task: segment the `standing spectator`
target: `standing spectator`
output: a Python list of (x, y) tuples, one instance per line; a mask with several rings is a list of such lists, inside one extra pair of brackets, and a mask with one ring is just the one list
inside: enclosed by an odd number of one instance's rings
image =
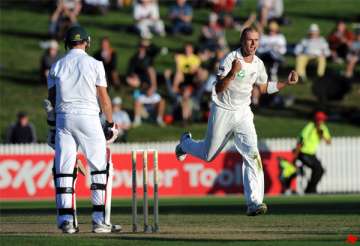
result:
[(285, 20), (283, 16), (284, 8), (283, 0), (258, 0), (258, 7), (259, 23), (262, 28), (266, 27), (268, 23), (272, 20), (273, 20), (280, 24), (284, 24)]
[(353, 74), (355, 66), (359, 61), (360, 59), (360, 27), (356, 32), (356, 38), (354, 42), (352, 44), (350, 48), (349, 52), (347, 56), (347, 62), (345, 74), (346, 77), (349, 78), (353, 77)]
[(120, 82), (119, 75), (116, 69), (117, 67), (117, 55), (116, 51), (112, 48), (110, 41), (108, 37), (104, 37), (101, 41), (101, 47), (99, 51), (98, 51), (94, 54), (94, 58), (98, 60), (103, 62), (105, 70), (107, 81), (109, 81), (117, 90), (120, 86)]
[(40, 79), (42, 83), (46, 84), (49, 71), (51, 67), (51, 65), (55, 63), (60, 57), (58, 53), (59, 47), (59, 46), (56, 40), (50, 40), (49, 42), (45, 42), (41, 44), (42, 47), (46, 49), (46, 50), (42, 57), (41, 56), (40, 73)]
[(84, 12), (86, 13), (93, 14), (97, 14), (104, 15), (108, 12), (110, 4), (109, 0), (84, 0)]
[(317, 74), (320, 78), (325, 74), (326, 64), (326, 59), (330, 54), (329, 46), (327, 42), (320, 34), (320, 30), (317, 24), (311, 24), (308, 33), (308, 37), (302, 39), (300, 43), (297, 44), (295, 48), (296, 60), (296, 70), (303, 80), (306, 80), (306, 69), (307, 65), (310, 60), (317, 60)]
[(181, 33), (187, 35), (191, 35), (193, 30), (192, 25), (192, 21), (193, 11), (191, 6), (186, 3), (186, 0), (176, 0), (176, 4), (170, 7), (169, 17), (172, 23), (171, 26), (171, 32), (172, 34), (176, 34)]
[(270, 75), (270, 80), (275, 81), (279, 80), (277, 75), (279, 66), (284, 60), (284, 56), (286, 52), (286, 41), (285, 37), (279, 30), (279, 25), (275, 21), (271, 21), (268, 27), (269, 33), (260, 36), (260, 42), (258, 50), (258, 54), (265, 64)]
[(315, 112), (314, 121), (307, 124), (301, 132), (296, 149), (294, 152), (295, 160), (298, 159), (302, 162), (302, 164), (310, 168), (312, 172), (310, 180), (304, 193), (317, 193), (317, 185), (321, 179), (324, 172), (324, 168), (322, 166), (320, 161), (316, 156), (316, 152), (321, 140), (324, 140), (327, 144), (331, 144), (331, 136), (329, 131), (325, 123), (327, 116), (324, 112), (319, 111)]
[(163, 21), (160, 19), (159, 10), (158, 4), (152, 0), (139, 0), (134, 7), (134, 19), (136, 22), (136, 27), (140, 33), (141, 38), (149, 39), (152, 38), (152, 32), (161, 36), (165, 36), (165, 30)]
[(35, 143), (37, 139), (35, 129), (33, 125), (29, 122), (29, 118), (26, 112), (20, 111), (17, 115), (17, 122), (11, 125), (10, 126), (7, 131), (7, 135), (6, 140), (7, 143), (15, 144), (20, 143)]
[(77, 22), (77, 18), (80, 13), (82, 7), (81, 0), (58, 0), (57, 2), (57, 6), (55, 10), (51, 16), (51, 21), (49, 29), (49, 34), (54, 38), (58, 39), (62, 39), (63, 38), (66, 31), (69, 27), (76, 24)]
[[(131, 127), (131, 123), (130, 118), (128, 114), (125, 110), (122, 110), (122, 99), (119, 97), (114, 97), (112, 100), (112, 115), (114, 124), (119, 133), (118, 135), (118, 139), (122, 142), (127, 142), (127, 132), (130, 128)], [(102, 114), (102, 122), (105, 122), (105, 116), (106, 115)]]
[(331, 57), (334, 62), (339, 63), (343, 63), (344, 59), (346, 59), (346, 56), (353, 40), (354, 40), (354, 34), (350, 31), (348, 30), (344, 21), (341, 20), (337, 22), (336, 27), (331, 33), (328, 38), (328, 40), (331, 52)]

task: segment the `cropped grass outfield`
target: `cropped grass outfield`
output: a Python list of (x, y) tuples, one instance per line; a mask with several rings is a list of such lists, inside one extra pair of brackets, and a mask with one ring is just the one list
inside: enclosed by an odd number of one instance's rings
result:
[[(40, 84), (39, 79), (39, 60), (43, 52), (39, 46), (39, 42), (46, 39), (50, 12), (47, 8), (31, 7), (27, 1), (14, 1), (7, 0), (1, 1), (0, 28), (0, 77), (1, 81), (0, 100), (0, 136), (3, 141), (5, 132), (8, 125), (16, 120), (16, 111), (25, 110), (29, 112), (31, 120), (35, 125), (40, 141), (45, 142), (47, 131), (45, 116), (42, 107), (42, 101), (47, 95), (46, 85)], [(296, 43), (304, 36), (310, 24), (315, 22), (319, 24), (323, 35), (327, 35), (334, 26), (337, 19), (342, 18), (349, 22), (354, 21), (359, 14), (359, 0), (286, 0), (285, 4), (286, 14), (291, 20), (291, 25), (282, 27), (289, 43)], [(276, 110), (262, 109), (254, 115), (259, 138), (280, 137), (295, 137), (307, 121), (311, 111), (316, 107), (317, 102), (311, 92), (311, 82), (283, 90), (281, 94), (286, 95), (291, 94), (296, 96), (297, 100), (294, 106), (286, 110)], [(121, 74), (125, 73), (129, 58), (135, 51), (138, 41), (138, 37), (132, 33), (127, 33), (123, 27), (133, 24), (132, 13), (130, 9), (111, 11), (107, 16), (93, 16), (81, 15), (79, 21), (90, 33), (93, 41), (89, 54), (93, 53), (98, 49), (100, 38), (108, 35), (118, 54), (118, 69)], [(161, 72), (166, 68), (174, 68), (174, 51), (180, 50), (185, 42), (191, 41), (197, 44), (201, 25), (207, 21), (209, 10), (205, 9), (195, 10), (194, 20), (195, 30), (194, 36), (188, 37), (166, 38), (157, 37), (152, 41), (161, 47), (168, 47), (170, 51), (168, 55), (160, 56), (155, 61), (157, 70)], [(149, 141), (176, 140), (184, 128), (177, 124), (161, 129), (153, 124), (146, 123), (141, 128), (129, 130), (129, 141)], [(357, 82), (351, 93), (341, 102), (332, 102), (327, 106), (332, 109), (342, 108), (351, 113), (351, 107), (360, 107), (360, 98), (357, 92), (360, 86)], [(359, 128), (347, 122), (347, 121), (329, 123), (330, 129), (335, 136), (347, 136), (360, 135)], [(235, 15), (244, 19), (256, 8), (256, 0), (243, 0), (241, 6), (236, 9)], [(124, 100), (124, 107), (131, 111), (133, 102), (129, 88), (123, 85), (120, 92), (111, 91), (111, 96), (120, 95)], [(206, 123), (194, 123), (189, 128), (196, 139), (202, 137), (206, 128)], [(239, 32), (232, 30), (227, 30), (226, 35), (230, 44), (235, 45), (239, 39)], [(294, 57), (288, 57), (285, 70), (281, 76), (284, 80), (288, 71), (294, 68)], [(337, 73), (344, 69), (344, 65), (329, 64), (328, 69)], [(167, 6), (161, 6), (161, 16), (166, 16)], [(160, 92), (165, 95), (165, 86), (160, 84)], [(166, 111), (171, 111), (169, 105)]]
[(80, 233), (76, 235), (63, 235), (56, 229), (55, 222), (56, 211), (54, 201), (34, 202), (0, 202), (0, 245), (162, 245), (166, 246), (185, 245), (291, 245), (344, 245), (349, 234), (360, 236), (360, 197), (356, 195), (316, 195), (312, 196), (270, 197), (264, 199), (269, 207), (269, 213), (263, 216), (255, 217), (249, 217), (245, 215), (246, 208), (244, 198), (236, 196), (196, 198), (160, 198), (160, 233), (153, 234), (131, 233), (131, 200), (117, 200), (113, 202), (112, 222), (121, 224), (124, 229), (124, 233), (105, 235), (95, 235), (91, 233), (91, 205), (89, 201), (80, 201), (78, 210), (80, 227)]

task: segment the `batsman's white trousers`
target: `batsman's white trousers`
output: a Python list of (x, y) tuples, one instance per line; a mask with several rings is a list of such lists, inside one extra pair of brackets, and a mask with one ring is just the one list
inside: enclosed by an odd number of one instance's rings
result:
[(198, 141), (188, 138), (181, 142), (180, 146), (185, 152), (208, 162), (212, 161), (220, 152), (232, 136), (234, 137), (234, 141), (236, 148), (243, 158), (243, 166), (242, 164), (244, 193), (248, 206), (258, 205), (263, 202), (264, 192), (264, 177), (262, 165), (257, 145), (257, 136), (253, 120), (253, 114), (249, 106), (245, 106), (238, 110), (233, 111), (222, 108), (213, 103), (212, 102), (208, 123), (208, 127), (205, 138), (204, 140)]
[[(107, 166), (106, 151), (106, 142), (100, 121), (99, 115), (60, 114), (57, 114), (56, 121), (56, 137), (55, 141), (56, 145), (55, 150), (55, 166), (56, 174), (72, 174), (74, 170), (78, 148), (80, 146), (82, 151), (83, 151), (91, 171), (105, 171)], [(75, 194), (57, 194), (57, 208), (73, 208), (76, 206), (75, 199)], [(105, 190), (92, 190), (92, 201), (93, 205), (105, 205), (106, 194)], [(73, 178), (71, 177), (56, 178), (56, 187), (73, 187)], [(90, 176), (92, 183), (102, 184), (106, 184), (107, 180), (107, 174), (99, 174)], [(93, 222), (100, 223), (104, 222), (104, 214), (100, 212), (93, 212), (92, 216)], [(59, 215), (57, 221), (59, 226), (64, 220), (72, 222), (74, 217), (70, 215)]]

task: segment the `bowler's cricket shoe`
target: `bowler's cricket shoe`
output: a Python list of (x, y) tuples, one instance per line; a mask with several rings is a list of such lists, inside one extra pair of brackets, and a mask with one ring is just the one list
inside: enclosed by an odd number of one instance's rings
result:
[(186, 132), (184, 133), (183, 133), (180, 139), (180, 144), (177, 145), (175, 151), (176, 156), (177, 160), (182, 161), (184, 161), (187, 155), (185, 151), (180, 147), (180, 145), (185, 139), (193, 137), (192, 136), (190, 132)]
[(74, 227), (73, 223), (68, 221), (64, 221), (59, 228), (60, 229), (61, 229), (63, 233), (70, 234), (78, 233), (79, 231), (79, 227)]
[(253, 206), (249, 206), (247, 210), (247, 216), (254, 216), (261, 215), (266, 213), (268, 209), (266, 204), (264, 203), (261, 204)]
[(92, 228), (92, 232), (95, 233), (103, 233), (120, 232), (122, 229), (123, 228), (119, 225), (110, 225), (103, 223), (100, 224), (96, 223), (93, 222)]

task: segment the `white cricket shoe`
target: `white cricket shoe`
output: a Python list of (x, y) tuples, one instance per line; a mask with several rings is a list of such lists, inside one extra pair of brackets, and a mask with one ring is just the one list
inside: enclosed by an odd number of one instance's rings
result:
[(92, 232), (95, 233), (103, 233), (120, 232), (122, 229), (123, 228), (119, 225), (109, 225), (104, 223), (100, 224), (96, 223), (93, 222), (92, 228)]
[[(178, 144), (175, 149), (175, 152), (177, 160), (182, 161), (184, 161), (185, 160), (187, 155), (185, 151), (180, 147), (180, 144)], [(190, 132), (186, 132), (184, 133), (183, 133), (180, 139), (180, 143), (183, 143), (181, 142), (188, 138), (191, 138), (192, 136)]]
[(78, 227), (74, 227), (73, 222), (65, 221), (64, 221), (59, 228), (60, 229), (61, 229), (63, 233), (70, 234), (78, 233), (79, 232), (79, 228)]

